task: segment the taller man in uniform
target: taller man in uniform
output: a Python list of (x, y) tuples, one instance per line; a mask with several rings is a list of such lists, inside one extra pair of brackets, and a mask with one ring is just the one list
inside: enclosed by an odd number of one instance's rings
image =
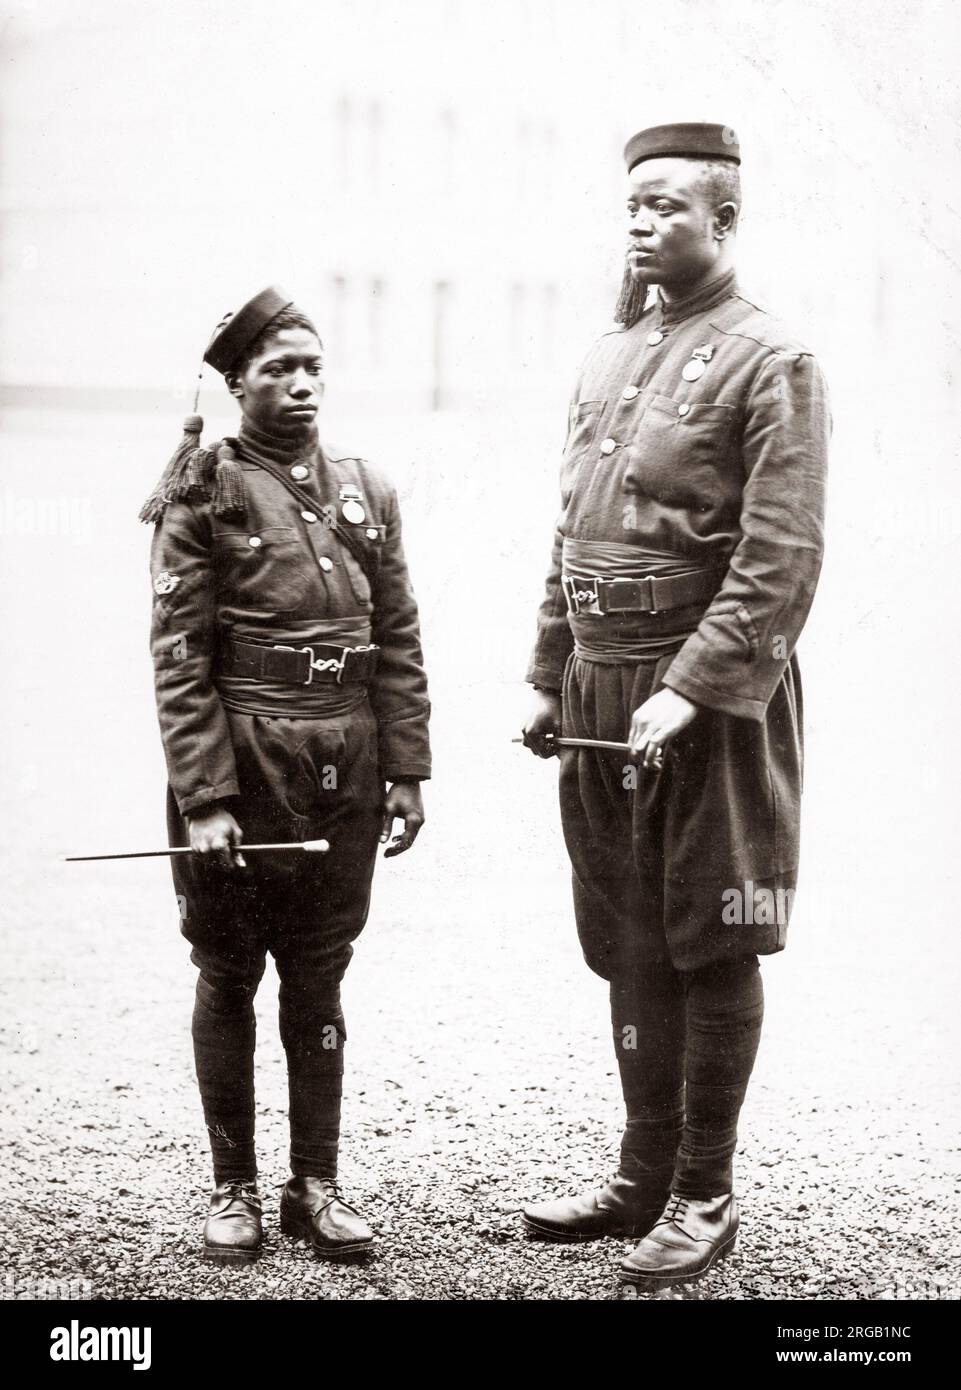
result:
[(732, 1171), (738, 1120), (759, 1043), (763, 1006), (758, 956), (783, 950), (797, 872), (802, 761), (801, 692), (795, 645), (812, 601), (820, 568), (829, 410), (817, 361), (778, 322), (739, 293), (733, 249), (740, 206), (738, 142), (729, 127), (684, 123), (643, 130), (626, 144), (628, 243), (617, 329), (601, 336), (587, 356), (573, 396), (561, 477), (562, 503), (529, 679), (537, 691), (524, 739), (542, 757), (555, 751), (551, 735), (629, 742), (635, 763), (596, 750), (561, 750), (560, 798), (579, 936), (588, 965), (609, 982), (613, 1033), (627, 1115), (618, 1173), (592, 1192), (527, 1208), (529, 1230), (546, 1238), (643, 1237), (621, 1266), (622, 1280), (649, 1288), (698, 1278), (734, 1246), (739, 1220)]
[[(171, 842), (197, 851), (172, 861), (186, 935), (199, 973), (192, 1023), (196, 1068), (212, 1153), (215, 1184), (204, 1232), (204, 1255), (223, 1264), (250, 1261), (260, 1253), (262, 1235), (254, 1136), (254, 996), (270, 951), (280, 978), (280, 1030), (288, 1067), (291, 1171), (281, 1202), (281, 1228), (306, 1238), (320, 1256), (337, 1259), (365, 1252), (373, 1232), (336, 1185), (345, 1030), (339, 986), (367, 915), (378, 840), (387, 841), (395, 816), (405, 824), (385, 852), (389, 857), (409, 849), (424, 819), (419, 782), (429, 776), (428, 703), (415, 602), (407, 575), (396, 493), (366, 460), (319, 441), (315, 422), (323, 390), (323, 347), (313, 323), (279, 290), (263, 291), (217, 329), (204, 358), (222, 373), (243, 414), (237, 438), (202, 449), (199, 416), (188, 417), (184, 441), (140, 515), (155, 524), (151, 561), (154, 596), (152, 643), (159, 717), (169, 776), (168, 813)], [(251, 844), (329, 840), (330, 852), (243, 856), (242, 839)]]

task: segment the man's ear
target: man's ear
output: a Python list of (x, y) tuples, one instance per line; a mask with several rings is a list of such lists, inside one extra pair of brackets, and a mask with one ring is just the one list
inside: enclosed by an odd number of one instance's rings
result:
[(738, 213), (737, 205), (732, 202), (721, 203), (715, 210), (714, 219), (715, 239), (722, 240), (735, 230)]
[(241, 399), (244, 394), (244, 390), (241, 378), (238, 373), (231, 371), (227, 371), (224, 375), (229, 392), (236, 398)]

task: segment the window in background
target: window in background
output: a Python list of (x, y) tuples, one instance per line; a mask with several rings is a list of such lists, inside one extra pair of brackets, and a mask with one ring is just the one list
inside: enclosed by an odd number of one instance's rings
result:
[(367, 149), (366, 174), (372, 186), (379, 177), (383, 166), (383, 139), (384, 127), (383, 110), (379, 101), (372, 101), (367, 108)]
[(435, 411), (443, 409), (449, 404), (449, 390), (450, 370), (452, 285), (445, 281), (436, 281), (433, 286), (432, 341), (432, 375), (431, 408)]
[(554, 366), (555, 358), (554, 346), (558, 323), (558, 287), (554, 284), (548, 284), (543, 287), (542, 294), (542, 322), (541, 326), (542, 362), (545, 367)]
[(331, 337), (334, 360), (338, 370), (345, 370), (350, 366), (349, 323), (349, 288), (347, 278), (342, 275), (336, 275), (331, 278)]
[(456, 191), (457, 153), (458, 134), (457, 118), (454, 112), (449, 108), (445, 108), (439, 113), (440, 147), (438, 158), (438, 180), (440, 192), (451, 197)]
[(367, 354), (369, 364), (374, 367), (382, 365), (384, 358), (384, 316), (385, 282), (378, 276), (370, 281), (368, 300), (368, 335)]
[(508, 359), (516, 366), (525, 365), (527, 360), (527, 287), (518, 281), (510, 285), (509, 294), (509, 326)]
[(530, 130), (526, 118), (519, 118), (516, 127), (516, 158), (515, 173), (517, 198), (519, 202), (525, 201), (528, 178), (529, 144)]
[(336, 152), (339, 186), (343, 191), (350, 188), (353, 154), (354, 113), (350, 98), (346, 95), (341, 97), (337, 103), (335, 114), (336, 144)]

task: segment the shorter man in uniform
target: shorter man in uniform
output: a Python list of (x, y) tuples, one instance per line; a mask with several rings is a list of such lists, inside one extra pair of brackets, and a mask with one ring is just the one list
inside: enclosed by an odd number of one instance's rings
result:
[[(252, 1261), (261, 1251), (262, 1231), (254, 1137), (254, 998), (269, 951), (278, 970), (280, 1030), (288, 1066), (291, 1171), (281, 1202), (281, 1229), (307, 1239), (319, 1255), (337, 1260), (365, 1253), (373, 1241), (370, 1227), (337, 1185), (344, 1032), (339, 986), (367, 916), (378, 841), (387, 841), (395, 816), (404, 822), (385, 855), (406, 852), (424, 820), (419, 782), (430, 775), (427, 694), (415, 602), (408, 579), (395, 491), (365, 459), (318, 441), (315, 421), (323, 390), (323, 348), (313, 323), (278, 289), (264, 290), (218, 328), (205, 354), (242, 408), (238, 437), (208, 449), (199, 446), (200, 418), (188, 417), (184, 442), (140, 515), (156, 523), (151, 560), (154, 596), (152, 641), (158, 711), (169, 776), (168, 815), (171, 844), (196, 851), (171, 861), (197, 978), (193, 1033), (196, 1068), (212, 1154), (215, 1184), (204, 1230), (204, 1256), (224, 1264)], [(330, 851), (243, 855), (244, 838), (250, 845), (329, 840)]]
[(560, 796), (579, 936), (589, 967), (609, 982), (613, 1033), (627, 1115), (618, 1173), (590, 1193), (531, 1206), (525, 1217), (533, 1234), (556, 1240), (622, 1236), (642, 1238), (620, 1267), (622, 1280), (648, 1288), (699, 1278), (734, 1247), (739, 1220), (732, 1170), (738, 1120), (760, 1039), (763, 999), (758, 956), (783, 950), (797, 872), (802, 751), (800, 674), (794, 651), (819, 575), (829, 417), (824, 383), (816, 361), (780, 324), (739, 293), (733, 249), (740, 204), (738, 141), (729, 127), (683, 123), (643, 130), (626, 144), (628, 244), (618, 329), (602, 336), (586, 358), (573, 398), (561, 477), (562, 506), (529, 678), (537, 692), (524, 735), (536, 753), (551, 756), (554, 735), (629, 743), (637, 764), (585, 747), (561, 751)]

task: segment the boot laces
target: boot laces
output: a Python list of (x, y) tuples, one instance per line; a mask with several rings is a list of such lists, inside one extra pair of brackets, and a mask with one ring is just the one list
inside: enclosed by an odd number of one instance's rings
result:
[(689, 1203), (688, 1199), (677, 1194), (671, 1194), (666, 1207), (658, 1224), (674, 1224), (683, 1229), (683, 1220), (688, 1210)]
[[(335, 1201), (339, 1202), (346, 1208), (355, 1214), (360, 1214), (354, 1206), (344, 1198), (342, 1188), (339, 1181), (328, 1179), (319, 1179), (326, 1191), (325, 1198), (314, 1208), (313, 1213), (315, 1215), (324, 1210)], [(277, 1186), (282, 1189), (286, 1187), (286, 1183), (281, 1183)]]
[(329, 1192), (329, 1197), (325, 1205), (329, 1205), (336, 1200), (344, 1207), (358, 1216), (360, 1214), (355, 1206), (345, 1199), (341, 1186), (338, 1182), (330, 1181), (325, 1184)]
[(229, 1180), (225, 1185), (225, 1190), (231, 1200), (238, 1199), (253, 1205), (259, 1208), (263, 1202), (256, 1188), (256, 1184), (244, 1179)]

